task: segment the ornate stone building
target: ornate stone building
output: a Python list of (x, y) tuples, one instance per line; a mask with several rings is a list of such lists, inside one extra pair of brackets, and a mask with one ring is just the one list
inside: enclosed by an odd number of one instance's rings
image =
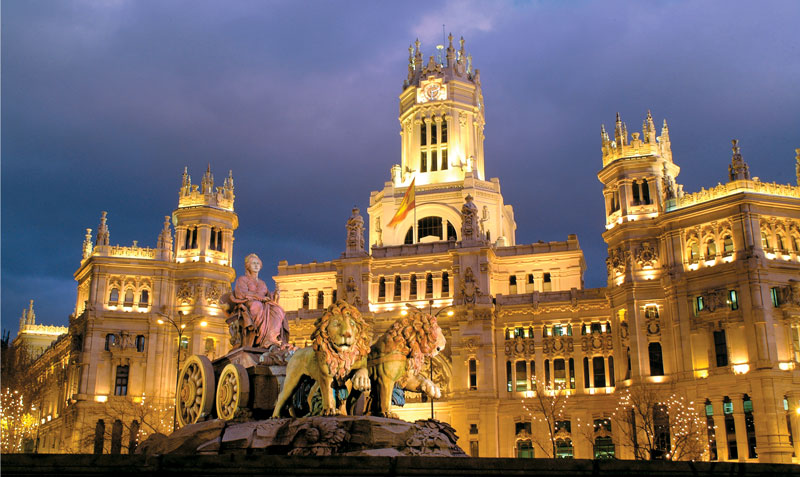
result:
[[(536, 383), (562, 390), (568, 396), (555, 424), (558, 456), (632, 458), (636, 451), (623, 443), (626, 430), (615, 412), (627, 390), (643, 388), (693, 404), (703, 421), (704, 459), (798, 463), (800, 441), (797, 437), (800, 394), (800, 149), (797, 160), (798, 186), (764, 183), (752, 178), (735, 142), (729, 182), (688, 195), (677, 181), (680, 168), (673, 160), (666, 121), (659, 136), (649, 112), (640, 133), (628, 134), (626, 125), (617, 117), (613, 140), (603, 128), (601, 181), (606, 204), (607, 288), (584, 288), (585, 259), (575, 234), (557, 242), (517, 243), (513, 208), (504, 202), (498, 178), (485, 178), (484, 109), (480, 75), (461, 43), (456, 50), (451, 39), (441, 58), (424, 59), (418, 43), (410, 48), (408, 73), (400, 99), (401, 163), (390, 167), (389, 181), (371, 194), (366, 220), (356, 208), (347, 222), (344, 253), (334, 260), (304, 264), (279, 263), (275, 278), (296, 346), (306, 345), (315, 319), (336, 298), (358, 305), (380, 334), (411, 305), (438, 314), (449, 344), (432, 365), (434, 378), (444, 386), (444, 397), (434, 403), (410, 392), (400, 414), (405, 420), (434, 416), (455, 426), (463, 449), (477, 456), (545, 456), (550, 452), (536, 444), (549, 433), (542, 417), (525, 409), (545, 392)], [(220, 355), (227, 350), (226, 330), (215, 301), (235, 276), (230, 264), (233, 233), (237, 226), (231, 178), (215, 190), (208, 171), (199, 190), (186, 175), (172, 220), (176, 227), (174, 248), (167, 220), (156, 249), (109, 246), (105, 215), (94, 245), (88, 232), (82, 264), (75, 275), (78, 285), (76, 312), (59, 352), (68, 389), (59, 396), (58, 415), (41, 431), (61, 452), (78, 424), (94, 428), (102, 401), (114, 400), (123, 367), (127, 395), (173, 399), (178, 335), (164, 320), (192, 320), (180, 345), (189, 353)], [(666, 450), (684, 424), (654, 411), (650, 415)], [(413, 182), (415, 208), (401, 220), (392, 221)]]
[[(605, 239), (609, 246), (607, 288), (583, 288), (584, 259), (576, 235), (561, 242), (517, 244), (513, 208), (504, 202), (498, 178), (486, 179), (483, 143), (484, 109), (479, 70), (473, 69), (462, 42), (457, 51), (451, 41), (444, 58), (424, 60), (418, 43), (410, 48), (409, 73), (400, 96), (401, 164), (391, 167), (390, 181), (369, 196), (367, 249), (356, 225), (364, 222), (356, 209), (348, 224), (346, 248), (340, 259), (293, 265), (281, 261), (276, 277), (297, 345), (304, 346), (315, 318), (338, 296), (360, 305), (380, 334), (410, 306), (432, 310), (447, 331), (448, 345), (443, 357), (433, 362), (434, 374), (445, 387), (445, 398), (433, 406), (435, 416), (455, 426), (463, 449), (480, 456), (541, 456), (552, 453), (536, 445), (548, 434), (545, 421), (522, 405), (535, 400), (536, 381), (569, 394), (556, 424), (557, 455), (590, 458), (612, 454), (631, 459), (636, 451), (623, 443), (622, 419), (612, 418), (625, 391), (640, 386), (693, 405), (700, 417), (707, 459), (797, 463), (798, 439), (791, 441), (790, 428), (798, 430), (797, 409), (800, 402), (800, 175), (797, 186), (763, 183), (750, 177), (736, 142), (728, 183), (687, 195), (676, 181), (680, 169), (673, 161), (666, 121), (659, 137), (649, 112), (641, 132), (629, 133), (618, 117), (612, 140), (603, 127), (601, 180), (607, 209)], [(400, 414), (405, 420), (431, 417), (431, 403), (412, 395)], [(416, 210), (394, 226), (389, 225), (414, 180)], [(665, 424), (674, 430), (683, 424), (674, 420)]]
[[(74, 276), (77, 282), (77, 300), (74, 314), (70, 316), (69, 331), (52, 344), (32, 365), (32, 371), (41, 386), (40, 452), (92, 452), (92, 438), (101, 421), (107, 435), (120, 434), (116, 441), (127, 444), (133, 419), (142, 420), (144, 411), (125, 409), (128, 403), (161, 407), (171, 406), (175, 396), (177, 363), (192, 354), (203, 354), (212, 358), (223, 355), (229, 348), (227, 326), (218, 301), (236, 275), (231, 263), (234, 231), (238, 226), (238, 218), (234, 211), (234, 190), (232, 176), (226, 177), (223, 187), (216, 187), (209, 167), (199, 185), (193, 185), (188, 173), (184, 172), (177, 208), (165, 221), (155, 248), (140, 247), (135, 240), (131, 246), (110, 245), (110, 228), (104, 211), (94, 241), (91, 229), (87, 229), (80, 265)], [(172, 426), (172, 415), (168, 411), (161, 418), (168, 429)], [(30, 327), (21, 327), (20, 337), (26, 337)], [(32, 323), (32, 309), (25, 318)], [(169, 221), (175, 226), (175, 242)], [(134, 430), (145, 423), (133, 423)], [(106, 439), (107, 452), (112, 439)]]

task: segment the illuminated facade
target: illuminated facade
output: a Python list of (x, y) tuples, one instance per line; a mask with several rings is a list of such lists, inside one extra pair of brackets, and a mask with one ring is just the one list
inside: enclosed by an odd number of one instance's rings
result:
[[(673, 161), (666, 121), (659, 137), (649, 112), (641, 133), (630, 134), (618, 118), (612, 140), (603, 128), (601, 180), (606, 204), (608, 288), (583, 288), (584, 257), (574, 234), (562, 242), (516, 244), (513, 209), (503, 201), (498, 179), (486, 180), (483, 143), (484, 110), (479, 71), (473, 70), (462, 45), (456, 52), (451, 41), (444, 58), (424, 60), (418, 43), (410, 48), (409, 73), (400, 96), (401, 164), (392, 166), (390, 181), (370, 194), (368, 252), (348, 244), (340, 259), (293, 265), (281, 261), (276, 277), (297, 345), (304, 346), (316, 317), (338, 296), (361, 306), (380, 334), (410, 305), (436, 312), (449, 338), (444, 358), (434, 362), (434, 375), (446, 388), (445, 398), (434, 405), (436, 418), (450, 422), (457, 429), (461, 446), (473, 455), (500, 457), (545, 455), (533, 437), (548, 434), (541, 420), (533, 419), (521, 404), (536, 391), (531, 378), (564, 389), (569, 394), (558, 431), (558, 455), (589, 459), (612, 451), (617, 457), (633, 458), (632, 449), (622, 445), (618, 420), (594, 429), (594, 422), (611, 418), (624, 390), (639, 383), (686, 400), (715, 422), (705, 459), (797, 463), (798, 439), (790, 446), (789, 428), (798, 429), (796, 409), (800, 403), (800, 339), (800, 247), (800, 175), (798, 186), (763, 183), (750, 178), (736, 144), (728, 183), (687, 195), (675, 181), (680, 169)], [(468, 195), (474, 198), (480, 224), (478, 240), (463, 237), (462, 208)], [(416, 186), (416, 216), (408, 215), (397, 227), (388, 226), (413, 178)], [(400, 414), (405, 420), (430, 417), (431, 405), (412, 393)]]
[[(692, 401), (712, 426), (706, 459), (798, 463), (800, 441), (797, 437), (800, 400), (800, 149), (797, 158), (798, 185), (767, 184), (752, 178), (736, 144), (727, 183), (687, 195), (676, 181), (680, 169), (673, 161), (666, 121), (659, 136), (649, 112), (640, 133), (630, 134), (618, 117), (612, 139), (603, 128), (601, 180), (606, 209), (608, 287), (585, 289), (583, 282), (585, 262), (577, 237), (569, 234), (564, 241), (517, 244), (513, 208), (503, 200), (498, 179), (485, 177), (484, 108), (480, 77), (460, 43), (458, 51), (451, 40), (442, 57), (424, 60), (418, 43), (410, 48), (409, 70), (400, 99), (401, 163), (391, 167), (389, 180), (370, 194), (366, 245), (350, 229), (361, 220), (357, 210), (351, 218), (344, 254), (335, 260), (302, 264), (279, 263), (276, 279), (295, 344), (305, 346), (317, 316), (338, 297), (358, 305), (380, 334), (411, 305), (437, 314), (449, 340), (446, 350), (433, 364), (434, 379), (444, 385), (444, 398), (433, 405), (436, 418), (453, 424), (466, 451), (483, 457), (544, 456), (534, 437), (547, 434), (543, 424), (523, 409), (535, 390), (532, 379), (565, 388), (569, 397), (559, 424), (559, 455), (589, 458), (613, 452), (616, 457), (632, 458), (632, 451), (622, 445), (619, 423), (585, 432), (580, 428), (611, 417), (624, 391), (641, 384)], [(208, 171), (199, 189), (184, 175), (178, 208), (173, 214), (175, 248), (167, 222), (155, 249), (110, 246), (104, 216), (94, 247), (89, 231), (78, 272), (78, 300), (68, 335), (38, 361), (62, 362), (67, 384), (52, 423), (43, 428), (45, 451), (63, 451), (76, 422), (94, 428), (102, 401), (113, 400), (120, 366), (128, 366), (127, 395), (173, 399), (176, 332), (158, 322), (162, 314), (196, 320), (188, 330), (187, 352), (219, 356), (227, 350), (227, 333), (216, 302), (235, 276), (230, 261), (235, 227), (232, 178), (215, 190)], [(430, 417), (431, 403), (410, 392), (400, 417), (411, 419)], [(416, 209), (395, 226), (388, 226), (413, 179), (416, 187)]]
[[(136, 420), (136, 412), (125, 413), (123, 403), (130, 402), (166, 408), (174, 402), (177, 360), (192, 354), (204, 354), (213, 359), (226, 353), (229, 349), (227, 325), (219, 306), (219, 297), (228, 290), (236, 272), (231, 266), (233, 232), (238, 226), (238, 218), (233, 209), (234, 193), (232, 177), (225, 178), (223, 187), (216, 187), (209, 168), (199, 186), (191, 184), (191, 178), (184, 172), (177, 209), (165, 220), (156, 248), (140, 247), (135, 240), (132, 246), (110, 245), (107, 218), (104, 211), (94, 241), (90, 228), (86, 234), (80, 266), (74, 275), (77, 282), (77, 300), (74, 314), (70, 316), (69, 331), (52, 344), (31, 367), (41, 387), (41, 405), (40, 452), (92, 452), (92, 437), (101, 419), (106, 430), (105, 449), (109, 451), (115, 424), (120, 427), (120, 439), (127, 447), (131, 422), (116, 424), (116, 419)], [(160, 417), (171, 431), (171, 412)], [(28, 327), (21, 327), (20, 337), (27, 336)], [(175, 246), (169, 219), (175, 227)], [(177, 329), (170, 320), (181, 328), (180, 344)], [(32, 321), (32, 310), (26, 315)]]

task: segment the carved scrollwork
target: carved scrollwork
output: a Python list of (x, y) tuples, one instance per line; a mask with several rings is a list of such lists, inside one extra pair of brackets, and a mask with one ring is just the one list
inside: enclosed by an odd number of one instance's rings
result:
[(609, 274), (623, 274), (627, 269), (630, 259), (630, 252), (625, 250), (621, 247), (617, 247), (617, 248), (609, 250), (609, 255), (606, 261), (607, 267)]
[(642, 268), (649, 268), (654, 266), (657, 259), (657, 250), (655, 246), (648, 241), (644, 241), (637, 250), (635, 258), (637, 264)]

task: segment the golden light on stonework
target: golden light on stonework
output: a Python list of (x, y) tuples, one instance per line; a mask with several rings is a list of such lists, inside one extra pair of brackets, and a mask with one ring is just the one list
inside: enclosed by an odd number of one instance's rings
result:
[(200, 324), (201, 327), (205, 327), (209, 324), (205, 321), (201, 321)]
[(732, 368), (733, 368), (734, 375), (735, 374), (745, 374), (749, 372), (750, 368), (749, 364), (734, 364)]

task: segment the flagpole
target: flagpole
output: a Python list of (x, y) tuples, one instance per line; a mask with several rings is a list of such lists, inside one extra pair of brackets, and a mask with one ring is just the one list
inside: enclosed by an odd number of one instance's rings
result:
[[(416, 198), (415, 189), (413, 192), (414, 194), (415, 200), (414, 209), (413, 207), (414, 217), (413, 229), (414, 231), (414, 244), (418, 243), (418, 232), (417, 228), (416, 209)], [(415, 187), (415, 180), (412, 180), (412, 185), (411, 183), (410, 187)]]

